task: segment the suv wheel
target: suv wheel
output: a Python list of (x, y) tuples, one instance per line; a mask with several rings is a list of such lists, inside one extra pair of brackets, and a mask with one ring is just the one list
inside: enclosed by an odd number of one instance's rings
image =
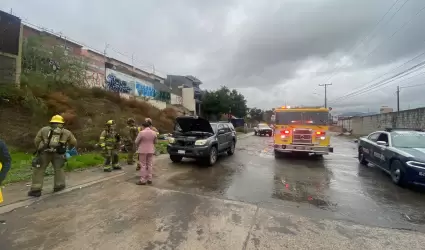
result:
[(170, 155), (170, 158), (172, 162), (177, 163), (181, 162), (183, 158), (182, 156), (176, 155)]
[(218, 155), (218, 152), (216, 147), (212, 146), (210, 150), (209, 155), (207, 159), (205, 159), (207, 164), (207, 165), (212, 166), (216, 163)]
[(227, 152), (228, 155), (233, 155), (235, 151), (235, 141), (232, 140), (231, 145)]

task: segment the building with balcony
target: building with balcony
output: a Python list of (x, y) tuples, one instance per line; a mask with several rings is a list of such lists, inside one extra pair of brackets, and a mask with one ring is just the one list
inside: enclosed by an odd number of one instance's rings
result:
[(173, 95), (182, 97), (182, 105), (186, 108), (194, 115), (202, 116), (201, 107), (202, 90), (200, 89), (201, 81), (195, 77), (190, 75), (185, 76), (179, 75), (168, 75), (164, 83), (166, 86), (170, 87), (170, 90)]

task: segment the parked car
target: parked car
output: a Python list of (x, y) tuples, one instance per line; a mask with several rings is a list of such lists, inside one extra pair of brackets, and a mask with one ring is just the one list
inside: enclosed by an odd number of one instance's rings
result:
[(273, 131), (271, 127), (266, 124), (259, 124), (258, 127), (254, 127), (254, 134), (257, 135), (267, 135), (271, 136), (273, 135)]
[(229, 155), (233, 155), (235, 151), (236, 141), (236, 135), (231, 128), (228, 123), (210, 123), (209, 121), (199, 117), (189, 116), (177, 117), (173, 136), (169, 138), (169, 143), (167, 146), (167, 150), (173, 162), (181, 162), (184, 157), (197, 159), (210, 166), (215, 164), (219, 154), (225, 152)]
[(391, 176), (392, 181), (396, 184), (401, 186), (410, 183), (420, 185), (425, 185), (425, 132), (420, 130), (406, 129), (387, 129), (384, 131), (377, 131), (372, 133), (367, 136), (359, 138), (358, 143), (358, 160), (363, 165), (370, 163), (380, 168)]

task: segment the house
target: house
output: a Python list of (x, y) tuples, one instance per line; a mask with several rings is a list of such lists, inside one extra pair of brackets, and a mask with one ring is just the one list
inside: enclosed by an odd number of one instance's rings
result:
[(203, 83), (200, 80), (193, 76), (189, 75), (185, 76), (179, 75), (168, 75), (164, 83), (165, 85), (170, 87), (170, 90), (172, 94), (182, 97), (182, 105), (191, 111), (195, 115), (201, 116), (201, 104), (202, 92), (199, 86)]

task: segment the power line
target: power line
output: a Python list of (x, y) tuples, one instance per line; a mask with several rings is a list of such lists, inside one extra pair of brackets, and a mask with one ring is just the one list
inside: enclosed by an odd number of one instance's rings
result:
[[(406, 25), (411, 23), (417, 15), (419, 15), (424, 9), (425, 11), (425, 7), (423, 7), (411, 18), (406, 22), (391, 35), (387, 40), (392, 38), (393, 37), (401, 30), (406, 27)], [(355, 95), (356, 97), (356, 93), (364, 90), (358, 90), (353, 92), (352, 92), (341, 97), (337, 98), (337, 100), (349, 97), (350, 96)], [(384, 42), (382, 42), (377, 46), (366, 56), (362, 62), (365, 62), (367, 58), (377, 50)], [(406, 4), (409, 0), (405, 1), (399, 10)], [(367, 88), (374, 87), (374, 85), (371, 86), (365, 86), (361, 88)], [(372, 82), (380, 78), (380, 77), (368, 82), (368, 83)], [(379, 85), (379, 83), (375, 84), (375, 85)]]
[[(393, 8), (400, 0), (396, 0), (386, 12), (374, 26), (374, 28), (365, 36), (350, 49), (349, 56), (352, 56), (355, 50), (357, 50), (361, 44), (365, 44), (364, 43), (374, 31), (378, 28), (380, 24), (385, 18)], [(388, 24), (394, 17), (404, 6), (410, 0), (406, 0), (403, 4), (389, 19), (385, 24)], [(335, 75), (339, 73), (338, 71), (342, 66), (343, 65), (339, 65), (335, 70), (333, 74), (325, 81), (325, 83), (331, 80)]]
[[(375, 84), (367, 85), (387, 75), (392, 73), (396, 70), (419, 58), (424, 55), (425, 55), (425, 51), (415, 56), (409, 60), (392, 69), (381, 75), (365, 83), (363, 86), (356, 90), (349, 92), (349, 93), (335, 99), (330, 102), (335, 102), (360, 92), (372, 87), (378, 84)], [(425, 41), (424, 39), (422, 42), (423, 44)]]
[[(86, 44), (63, 35), (62, 34), (61, 32), (59, 33), (41, 26), (37, 25), (34, 24), (27, 21), (22, 20), (21, 22), (24, 24), (42, 31), (47, 32), (55, 36), (60, 37), (65, 40), (80, 45), (89, 49), (99, 54), (106, 56), (106, 52), (105, 49), (102, 53), (102, 51), (95, 48)], [(107, 48), (110, 49), (116, 53), (127, 58), (131, 58), (132, 57), (128, 55), (117, 50), (108, 44)], [(155, 72), (155, 68), (153, 64), (150, 64), (144, 63), (138, 59), (134, 59), (135, 61), (140, 63), (144, 66), (148, 65), (152, 65), (152, 70), (154, 74)], [(160, 72), (164, 72), (167, 76), (168, 72), (160, 70), (158, 71)]]
[(388, 41), (392, 39), (399, 31), (403, 29), (415, 19), (421, 12), (425, 10), (425, 5), (424, 7), (419, 10), (419, 11), (415, 13), (415, 15), (406, 22), (394, 32), (391, 36), (386, 39), (388, 40), (384, 40), (370, 52), (368, 54), (364, 59), (362, 62), (362, 63), (366, 61), (367, 58), (371, 55), (379, 48), (380, 48), (383, 43)]
[(419, 84), (404, 86), (400, 86), (400, 89), (408, 88), (421, 86), (425, 86), (425, 83), (421, 84)]
[[(364, 94), (376, 89), (380, 87), (388, 84), (407, 75), (414, 73), (423, 68), (425, 68), (425, 61), (423, 61), (413, 66), (406, 70), (388, 78), (380, 81), (372, 85), (370, 85), (370, 87), (365, 89), (361, 89), (357, 91), (339, 98), (331, 102), (333, 103), (337, 102), (343, 99), (345, 100), (346, 99)], [(383, 76), (379, 77), (378, 78), (378, 79), (382, 77)], [(373, 81), (376, 79), (372, 80)]]

